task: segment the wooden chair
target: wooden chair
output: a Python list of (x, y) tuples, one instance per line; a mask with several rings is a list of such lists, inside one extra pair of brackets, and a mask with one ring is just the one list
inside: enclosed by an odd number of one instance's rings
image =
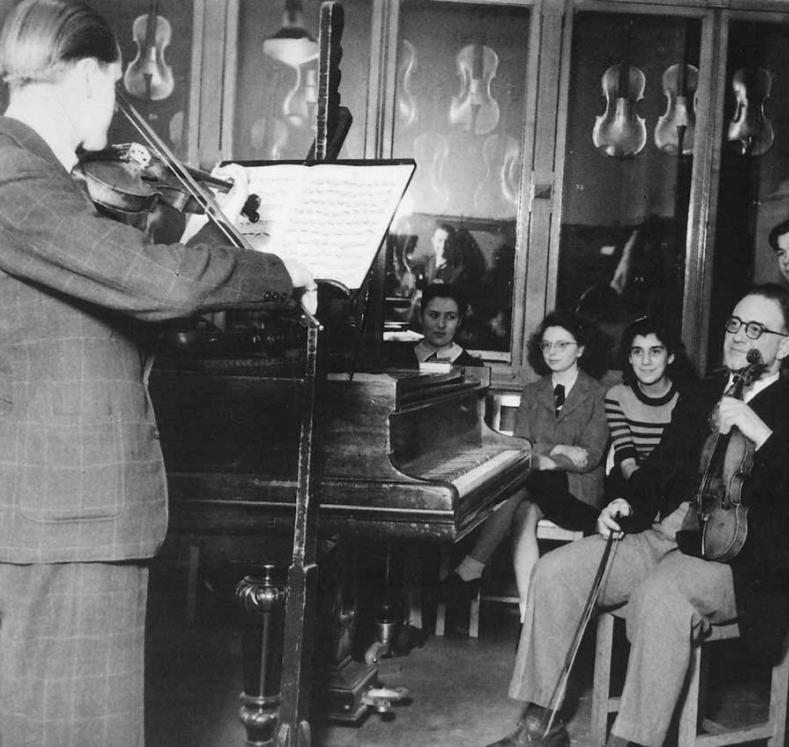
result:
[[(782, 660), (772, 667), (769, 712), (766, 720), (745, 726), (726, 727), (706, 718), (700, 705), (706, 692), (707, 654), (712, 643), (740, 637), (737, 623), (713, 625), (710, 634), (701, 644), (694, 646), (686, 695), (679, 713), (677, 747), (716, 747), (765, 739), (770, 747), (784, 747), (789, 681), (789, 655), (785, 652)], [(618, 711), (621, 698), (610, 695), (610, 680), (615, 620), (617, 616), (610, 612), (604, 612), (598, 616), (592, 702), (591, 729), (593, 744), (602, 746), (606, 743), (609, 713)]]
[[(469, 630), (469, 638), (479, 638), (479, 619), (481, 602), (501, 603), (518, 605), (520, 600), (517, 595), (492, 594), (485, 591), (485, 574), (478, 594), (470, 603)], [(547, 519), (542, 519), (538, 522), (537, 531), (537, 538), (552, 541), (572, 541), (583, 537), (583, 532), (563, 529)], [(445, 634), (446, 605), (440, 602), (437, 608), (435, 629), (434, 634), (439, 637)], [(451, 555), (450, 548), (444, 546), (441, 553), (441, 562), (440, 577), (444, 578), (451, 570)]]

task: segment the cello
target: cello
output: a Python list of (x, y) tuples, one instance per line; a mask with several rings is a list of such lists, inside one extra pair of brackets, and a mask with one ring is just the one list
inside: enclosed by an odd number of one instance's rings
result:
[[(738, 554), (746, 541), (748, 530), (747, 520), (748, 508), (742, 501), (742, 489), (749, 476), (754, 464), (755, 445), (735, 426), (727, 434), (721, 434), (716, 430), (708, 438), (703, 449), (701, 462), (702, 474), (697, 494), (682, 529), (677, 534), (677, 543), (683, 552), (709, 560), (727, 562)], [(732, 383), (724, 395), (741, 399), (744, 390), (760, 377), (765, 368), (760, 352), (754, 348), (747, 353), (748, 366), (734, 373)]]

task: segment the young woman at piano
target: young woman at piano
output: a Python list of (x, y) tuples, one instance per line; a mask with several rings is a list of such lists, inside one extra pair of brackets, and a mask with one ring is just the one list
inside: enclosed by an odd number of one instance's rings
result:
[[(232, 247), (212, 226), (201, 229), (187, 245), (146, 243), (142, 231), (100, 215), (71, 172), (78, 164), (77, 149), (104, 149), (116, 104), (115, 87), (123, 72), (118, 43), (108, 23), (90, 4), (69, 0), (24, 0), (9, 11), (0, 38), (0, 74), (9, 87), (9, 106), (0, 121), (0, 292), (3, 311), (0, 356), (0, 629), (0, 740), (5, 744), (141, 745), (144, 741), (144, 639), (148, 565), (164, 539), (167, 523), (165, 472), (155, 422), (145, 384), (158, 322), (224, 308), (252, 309), (291, 304), (295, 288), (311, 288), (315, 284), (306, 268), (257, 251)], [(248, 195), (243, 169), (228, 172), (236, 184), (223, 205), (229, 221), (236, 218)]]
[(466, 314), (467, 303), (462, 293), (453, 285), (446, 283), (431, 283), (422, 293), (420, 304), (420, 314), (421, 326), (424, 337), (415, 345), (413, 350), (417, 363), (436, 361), (445, 361), (457, 366), (481, 366), (482, 361), (469, 353), (453, 340)]
[(623, 377), (622, 383), (614, 385), (606, 394), (605, 407), (611, 438), (613, 465), (607, 477), (607, 493), (612, 496), (621, 494), (621, 485), (630, 478), (661, 440), (663, 432), (680, 397), (692, 396), (696, 375), (679, 336), (659, 318), (645, 316), (636, 320), (626, 327), (622, 335), (619, 350), (619, 359)]
[(502, 539), (512, 528), (514, 569), (523, 612), (531, 571), (538, 557), (536, 532), (538, 520), (544, 517), (565, 528), (590, 532), (594, 529), (603, 492), (603, 461), (608, 439), (604, 402), (605, 388), (596, 380), (605, 372), (607, 340), (594, 323), (573, 312), (557, 310), (547, 315), (529, 341), (529, 363), (542, 378), (524, 387), (513, 434), (528, 439), (532, 445), (532, 465), (525, 489), (512, 496), (487, 520), (474, 547), (442, 584), (442, 596), (471, 598), (476, 594), (483, 569)]

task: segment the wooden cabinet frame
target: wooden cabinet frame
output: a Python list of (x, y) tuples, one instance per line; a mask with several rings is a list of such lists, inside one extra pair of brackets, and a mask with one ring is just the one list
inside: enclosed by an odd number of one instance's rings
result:
[[(515, 259), (511, 357), (493, 362), (493, 386), (499, 389), (517, 389), (534, 376), (526, 360), (526, 339), (556, 300), (559, 238), (563, 201), (570, 54), (574, 18), (579, 11), (664, 15), (701, 19), (700, 77), (698, 90), (706, 92), (697, 105), (697, 130), (704, 133), (695, 146), (687, 230), (682, 334), (698, 367), (705, 369), (716, 212), (724, 121), (719, 117), (726, 83), (719, 71), (725, 67), (728, 23), (733, 17), (787, 23), (789, 8), (782, 2), (714, 2), (578, 0), (472, 0), (477, 5), (530, 7), (532, 11), (528, 44), (528, 79), (522, 82), (527, 115), (522, 135), (523, 169), (521, 179), (521, 201), (517, 214), (517, 250)], [(204, 162), (221, 155), (228, 158), (232, 153), (237, 21), (240, 0), (195, 0), (193, 74), (200, 84), (192, 86), (192, 102), (197, 131), (190, 141), (191, 160)], [(369, 45), (370, 78), (367, 111), (355, 113), (354, 127), (364, 128), (364, 157), (385, 158), (392, 155), (398, 27), (401, 4), (399, 0), (373, 0)], [(454, 3), (462, 0), (434, 0), (438, 3)], [(377, 275), (383, 276), (383, 257)]]

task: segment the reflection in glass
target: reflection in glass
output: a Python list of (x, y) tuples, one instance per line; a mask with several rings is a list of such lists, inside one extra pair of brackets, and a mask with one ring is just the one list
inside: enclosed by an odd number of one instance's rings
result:
[(775, 255), (768, 242), (770, 230), (789, 218), (789, 115), (782, 103), (789, 94), (789, 63), (785, 54), (789, 39), (789, 29), (786, 25), (734, 20), (729, 26), (724, 107), (721, 113), (724, 121), (715, 241), (708, 351), (708, 359), (712, 365), (719, 361), (725, 322), (733, 306), (753, 282), (780, 281), (781, 277)]
[[(401, 5), (396, 84), (393, 157), (414, 157), (418, 168), (389, 237), (386, 286), (387, 304), (386, 327), (390, 339), (417, 326), (419, 293), (431, 281), (452, 282), (465, 293), (471, 305), (458, 342), (468, 349), (506, 353), (511, 350), (511, 319), (517, 209), (520, 192), (529, 9), (468, 3), (441, 4), (424, 0), (403, 0)], [(441, 27), (440, 37), (433, 32)]]
[(576, 18), (571, 60), (565, 163), (565, 174), (557, 286), (557, 306), (575, 308), (597, 319), (615, 341), (629, 321), (648, 313), (664, 316), (677, 330), (681, 326), (687, 218), (695, 121), (695, 89), (698, 77), (700, 24), (697, 20), (605, 13), (579, 12)]

